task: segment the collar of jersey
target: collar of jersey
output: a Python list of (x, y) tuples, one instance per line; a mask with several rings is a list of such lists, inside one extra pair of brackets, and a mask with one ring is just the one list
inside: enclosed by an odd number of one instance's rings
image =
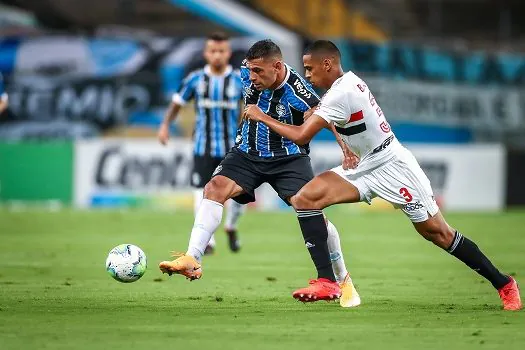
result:
[(226, 76), (232, 72), (232, 66), (230, 65), (228, 65), (223, 73), (219, 75), (216, 75), (212, 73), (209, 65), (208, 64), (204, 66), (204, 73), (210, 76), (213, 76), (222, 77)]
[(285, 62), (285, 66), (287, 73), (286, 71), (286, 75), (283, 81), (276, 89), (276, 90), (282, 88), (287, 82), (289, 78), (290, 74), (290, 68)]

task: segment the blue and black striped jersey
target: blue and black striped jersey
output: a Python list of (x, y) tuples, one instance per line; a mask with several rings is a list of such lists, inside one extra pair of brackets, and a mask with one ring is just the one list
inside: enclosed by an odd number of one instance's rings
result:
[(234, 71), (230, 65), (221, 76), (211, 74), (209, 66), (204, 67), (189, 74), (184, 80), (178, 93), (173, 96), (173, 102), (183, 105), (195, 98), (195, 105), (196, 119), (194, 131), (194, 154), (202, 156), (224, 157), (234, 144), (240, 111), (240, 101), (242, 97), (242, 86), (239, 71)]
[[(304, 112), (318, 104), (320, 100), (310, 84), (289, 66), (286, 64), (287, 74), (282, 84), (275, 90), (268, 89), (261, 91), (256, 90), (249, 78), (249, 70), (243, 61), (241, 68), (241, 76), (243, 87), (243, 92), (245, 104), (257, 104), (264, 113), (281, 122), (300, 126), (304, 121), (303, 116)], [(300, 146), (272, 131), (262, 123), (245, 120), (239, 128), (235, 147), (241, 151), (254, 156), (268, 158), (309, 153), (308, 145)]]

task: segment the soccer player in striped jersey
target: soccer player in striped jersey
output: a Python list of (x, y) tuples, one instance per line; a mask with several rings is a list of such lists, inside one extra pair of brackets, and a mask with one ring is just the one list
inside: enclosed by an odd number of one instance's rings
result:
[[(158, 133), (159, 140), (164, 146), (167, 142), (169, 137), (169, 126), (176, 118), (181, 107), (193, 99), (195, 103), (196, 120), (193, 137), (194, 141), (194, 165), (191, 178), (192, 186), (196, 188), (194, 192), (194, 210), (196, 214), (202, 201), (204, 185), (211, 179), (213, 172), (221, 162), (225, 155), (234, 145), (240, 112), (240, 105), (242, 98), (242, 87), (239, 72), (235, 70), (228, 64), (231, 54), (229, 38), (224, 33), (213, 33), (207, 38), (203, 54), (207, 63), (205, 67), (192, 72), (184, 79), (179, 92), (175, 94)], [(230, 248), (233, 252), (237, 252), (240, 248), (237, 230), (237, 222), (243, 211), (243, 206), (230, 200), (225, 226)], [(206, 254), (212, 254), (215, 246), (215, 240), (213, 235), (206, 249)]]
[(5, 90), (5, 86), (1, 72), (0, 73), (0, 113), (7, 109), (8, 105), (8, 96), (6, 91)]
[[(238, 129), (236, 144), (217, 168), (212, 178), (205, 187), (204, 199), (198, 211), (192, 231), (187, 253), (172, 261), (162, 261), (159, 266), (162, 272), (182, 274), (191, 280), (200, 278), (202, 274), (201, 259), (208, 241), (220, 224), (224, 203), (231, 198), (240, 203), (247, 203), (255, 201), (255, 189), (264, 183), (270, 184), (282, 199), (289, 205), (300, 189), (314, 177), (310, 162), (308, 145), (299, 145), (273, 132), (263, 124), (245, 120)], [(287, 124), (301, 125), (306, 113), (319, 104), (319, 98), (309, 84), (289, 66), (283, 62), (280, 48), (270, 40), (261, 40), (253, 45), (248, 51), (241, 70), (245, 104), (256, 104), (273, 118)], [(340, 246), (339, 235), (334, 225), (324, 218), (321, 210), (302, 210), (297, 212), (300, 225), (306, 246), (317, 269), (318, 278), (309, 283), (315, 291), (311, 301), (336, 299), (340, 297), (340, 304), (344, 307), (352, 307), (360, 304), (360, 299), (345, 266)], [(324, 227), (324, 231), (312, 224), (320, 221)], [(267, 242), (270, 247), (278, 242)], [(305, 294), (304, 301), (310, 301)]]

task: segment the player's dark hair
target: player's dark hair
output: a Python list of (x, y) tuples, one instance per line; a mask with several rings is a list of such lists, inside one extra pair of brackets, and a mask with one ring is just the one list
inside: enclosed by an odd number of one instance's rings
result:
[(246, 59), (250, 60), (262, 58), (275, 57), (282, 58), (282, 53), (278, 45), (273, 42), (273, 41), (269, 39), (264, 39), (266, 40), (261, 40), (252, 45), (249, 49), (246, 54)]
[(318, 56), (329, 55), (339, 58), (342, 56), (339, 50), (336, 45), (332, 42), (328, 40), (317, 40), (307, 47), (304, 53), (306, 55), (320, 55)]
[(224, 32), (215, 32), (211, 33), (207, 36), (207, 40), (218, 41), (218, 42), (227, 41), (230, 39), (228, 34)]

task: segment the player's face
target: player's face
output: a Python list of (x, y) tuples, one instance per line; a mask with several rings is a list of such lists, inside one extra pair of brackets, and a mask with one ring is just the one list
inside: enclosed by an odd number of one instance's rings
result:
[(231, 50), (229, 41), (225, 40), (221, 41), (207, 40), (205, 47), (204, 54), (205, 59), (207, 63), (216, 69), (221, 69), (227, 65), (231, 56)]
[(327, 81), (326, 76), (329, 70), (325, 61), (308, 54), (303, 56), (303, 64), (305, 71), (305, 77), (311, 82), (313, 86), (323, 88), (330, 88), (330, 83), (327, 87), (325, 81)]
[(275, 87), (278, 77), (278, 73), (282, 67), (283, 63), (281, 61), (269, 58), (257, 58), (259, 59), (247, 60), (247, 67), (250, 72), (250, 79), (256, 89), (260, 91), (266, 89)]

